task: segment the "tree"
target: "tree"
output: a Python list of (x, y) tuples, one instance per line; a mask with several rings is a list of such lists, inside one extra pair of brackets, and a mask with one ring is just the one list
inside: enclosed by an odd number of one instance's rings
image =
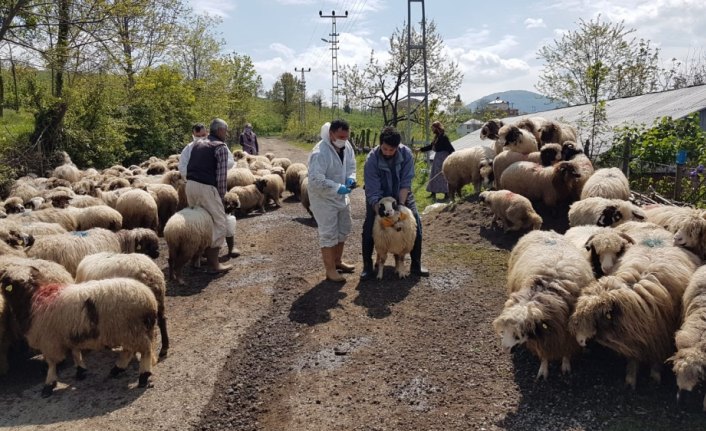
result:
[(661, 71), (661, 85), (663, 90), (669, 90), (689, 87), (692, 86), (706, 84), (706, 54), (701, 53), (701, 56), (689, 56), (683, 61), (672, 58), (670, 67), (666, 68)]
[[(341, 75), (343, 82), (343, 93), (352, 106), (360, 108), (373, 107), (381, 110), (385, 125), (395, 125), (408, 118), (419, 123), (423, 122), (417, 115), (424, 102), (411, 107), (410, 112), (406, 112), (406, 103), (402, 100), (407, 92), (407, 23), (401, 28), (396, 28), (390, 39), (389, 58), (383, 62), (372, 52), (368, 64), (362, 69), (355, 65), (342, 68)], [(460, 87), (463, 76), (457, 63), (451, 62), (443, 54), (443, 40), (437, 31), (435, 23), (432, 21), (427, 24), (426, 33), (427, 71), (429, 99), (438, 99), (440, 104), (445, 105), (452, 101)], [(424, 77), (422, 73), (423, 59), (421, 50), (412, 50), (410, 60), (412, 80), (411, 88), (423, 88)], [(422, 44), (422, 34), (415, 30), (411, 32), (412, 44)]]
[(191, 18), (179, 25), (181, 37), (176, 42), (171, 52), (175, 63), (180, 65), (185, 77), (190, 80), (204, 79), (209, 72), (209, 64), (219, 56), (222, 49), (225, 45), (225, 41), (213, 33), (213, 29), (224, 21), (221, 17), (204, 14)]
[(569, 31), (551, 45), (542, 47), (538, 53), (538, 58), (544, 60), (545, 64), (536, 87), (541, 93), (553, 99), (567, 101), (570, 105), (596, 103), (597, 101), (642, 94), (656, 90), (659, 76), (658, 59), (658, 50), (651, 48), (649, 41), (642, 40), (638, 41), (631, 37), (635, 29), (626, 29), (623, 22), (618, 23), (602, 22), (600, 16), (596, 20), (586, 21), (580, 20), (578, 30)]
[(301, 95), (299, 80), (292, 74), (288, 72), (284, 72), (280, 77), (273, 85), (269, 98), (277, 103), (278, 110), (282, 115), (286, 122), (297, 108)]

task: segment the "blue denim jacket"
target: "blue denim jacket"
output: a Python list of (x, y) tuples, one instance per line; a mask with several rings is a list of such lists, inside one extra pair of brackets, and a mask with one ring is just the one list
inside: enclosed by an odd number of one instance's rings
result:
[(399, 199), (399, 189), (406, 188), (410, 190), (407, 200), (404, 204), (409, 207), (414, 205), (414, 199), (412, 191), (412, 182), (415, 172), (413, 152), (406, 145), (400, 144), (396, 153), (392, 160), (388, 161), (383, 156), (379, 146), (374, 148), (368, 155), (364, 167), (364, 176), (366, 200), (369, 206), (375, 205), (378, 201), (384, 197), (392, 197)]

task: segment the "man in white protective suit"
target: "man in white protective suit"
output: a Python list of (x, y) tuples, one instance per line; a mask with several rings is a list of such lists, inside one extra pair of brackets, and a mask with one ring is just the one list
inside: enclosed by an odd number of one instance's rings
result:
[(308, 161), (308, 191), (310, 202), (310, 208), (318, 225), (319, 241), (327, 280), (343, 283), (346, 279), (339, 273), (352, 273), (356, 268), (342, 261), (342, 257), (345, 241), (351, 230), (352, 222), (350, 208), (350, 199), (348, 195), (356, 185), (356, 163), (353, 148), (348, 141), (350, 130), (349, 124), (344, 120), (339, 119), (323, 125), (321, 129), (321, 140), (313, 149)]

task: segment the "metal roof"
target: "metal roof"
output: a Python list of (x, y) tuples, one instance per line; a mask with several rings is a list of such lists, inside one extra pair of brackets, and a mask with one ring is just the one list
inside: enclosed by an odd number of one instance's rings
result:
[[(693, 113), (706, 109), (706, 85), (692, 87), (612, 100), (606, 102), (607, 123), (611, 128), (631, 124), (640, 125), (638, 124), (652, 125), (656, 119), (666, 116), (670, 116), (675, 119), (681, 118)], [(550, 120), (557, 120), (577, 126), (577, 122), (583, 117), (587, 116), (591, 108), (591, 104), (586, 104), (523, 115), (519, 116), (502, 118), (504, 122), (512, 123), (528, 117), (543, 117)], [(480, 128), (452, 142), (455, 149), (469, 148), (483, 145), (492, 147), (492, 141), (481, 141), (480, 136)]]

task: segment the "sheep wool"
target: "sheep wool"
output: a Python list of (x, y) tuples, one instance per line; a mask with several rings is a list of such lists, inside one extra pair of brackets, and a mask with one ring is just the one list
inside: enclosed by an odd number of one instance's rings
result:
[(300, 190), (300, 200), (302, 205), (312, 218), (313, 220), (313, 214), (310, 209), (310, 202), (308, 192), (308, 177), (304, 176), (301, 181)]
[(580, 185), (581, 175), (571, 163), (565, 161), (549, 167), (543, 167), (535, 163), (527, 162), (515, 162), (504, 171), (500, 180), (500, 187), (526, 197), (532, 201), (541, 201), (548, 206), (554, 206), (561, 201), (570, 201), (576, 190)]
[(630, 188), (628, 180), (620, 169), (616, 168), (603, 168), (595, 171), (588, 179), (584, 185), (581, 194), (581, 199), (585, 199), (591, 197), (601, 197), (609, 199), (615, 199), (628, 200), (630, 196)]
[(510, 151), (513, 151), (524, 154), (528, 154), (534, 152), (539, 151), (539, 147), (535, 136), (531, 133), (514, 125), (505, 125), (499, 130), (498, 134), (499, 136), (497, 142)]
[(531, 155), (537, 153), (524, 154), (512, 151), (504, 151), (495, 156), (495, 157), (492, 161), (492, 166), (494, 181), (496, 188), (500, 188), (500, 180), (505, 170), (515, 162), (525, 161), (529, 161)]
[[(285, 189), (284, 182), (280, 176), (276, 174), (271, 174), (263, 176), (263, 178), (265, 181), (265, 185), (263, 189), (263, 194), (265, 195), (265, 199), (266, 203), (271, 199), (274, 203), (276, 207), (281, 207), (281, 201), (280, 203), (281, 196)], [(301, 185), (300, 187), (300, 193), (301, 191)]]
[(377, 279), (381, 280), (383, 276), (383, 267), (389, 252), (395, 256), (395, 271), (399, 278), (406, 278), (409, 274), (409, 270), (404, 267), (404, 257), (411, 252), (416, 238), (417, 222), (411, 210), (403, 206), (399, 206), (394, 198), (386, 197), (378, 201), (378, 208), (373, 227), (373, 237), (376, 251)]
[(158, 231), (159, 227), (159, 219), (157, 203), (151, 194), (143, 190), (137, 189), (132, 189), (120, 195), (116, 201), (115, 208), (123, 216), (123, 228), (130, 229), (141, 227)]
[(300, 194), (300, 173), (305, 172), (308, 170), (307, 166), (301, 163), (293, 163), (286, 169), (285, 178), (285, 189), (290, 192), (298, 199)]
[(212, 239), (213, 221), (208, 212), (199, 207), (188, 207), (171, 216), (165, 227), (164, 237), (169, 249), (169, 278), (175, 280), (180, 284), (184, 284), (181, 272), (186, 263), (191, 261), (194, 266), (200, 266), (200, 258), (206, 249), (210, 247)]
[(488, 169), (495, 155), (494, 150), (488, 147), (474, 147), (455, 151), (446, 158), (442, 166), (442, 172), (448, 183), (450, 196), (453, 198), (455, 196), (461, 197), (461, 188), (467, 184), (472, 183), (474, 187), (474, 193), (480, 193), (482, 184), (489, 188), (493, 180), (492, 170)]
[(616, 199), (608, 199), (600, 197), (591, 197), (574, 202), (570, 207), (568, 215), (570, 226), (591, 225), (595, 225), (603, 227), (614, 227), (628, 221), (643, 221), (647, 218), (645, 212), (639, 207), (627, 201)]

